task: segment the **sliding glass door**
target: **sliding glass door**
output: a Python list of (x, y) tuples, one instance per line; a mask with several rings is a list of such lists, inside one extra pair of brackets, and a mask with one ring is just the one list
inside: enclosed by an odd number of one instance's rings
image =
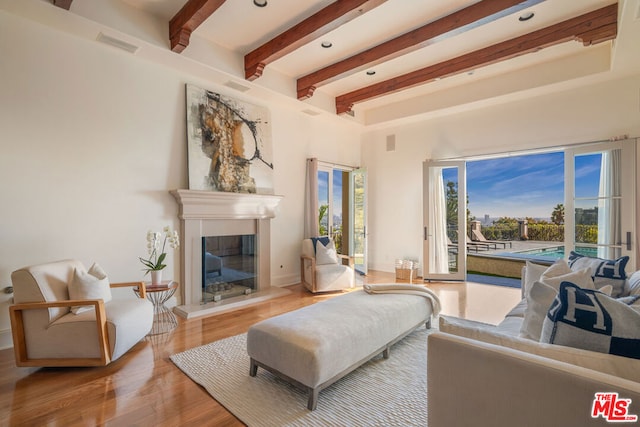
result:
[[(571, 251), (594, 257), (609, 259), (629, 256), (627, 271), (635, 271), (637, 246), (635, 242), (636, 214), (636, 155), (635, 139), (578, 146), (552, 152), (494, 156), (487, 160), (474, 159), (468, 173), (466, 161), (428, 161), (424, 163), (423, 247), (423, 275), (425, 279), (442, 280), (465, 280), (466, 276), (468, 237), (467, 222), (482, 215), (483, 221), (476, 219), (475, 225), (481, 224), (489, 238), (504, 224), (520, 227), (506, 239), (499, 237), (492, 240), (515, 240), (508, 248), (490, 250), (490, 245), (484, 247), (482, 256), (495, 257), (510, 256), (504, 252), (519, 251), (513, 256), (521, 258), (542, 258), (552, 261), (558, 257), (567, 259)], [(470, 182), (471, 193), (468, 197), (466, 178), (477, 181)], [(519, 239), (519, 249), (511, 249)]]
[(628, 255), (630, 259), (627, 270), (632, 272), (635, 268), (635, 244), (633, 244), (635, 233), (635, 141), (619, 141), (572, 149), (565, 151), (565, 199), (566, 203), (565, 234), (565, 254), (574, 251), (585, 255), (608, 259), (613, 259)]

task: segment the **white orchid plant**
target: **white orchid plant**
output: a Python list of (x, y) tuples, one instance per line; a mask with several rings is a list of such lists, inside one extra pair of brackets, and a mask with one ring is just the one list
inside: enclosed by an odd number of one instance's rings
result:
[[(165, 250), (167, 242), (171, 248), (176, 249), (179, 247), (179, 233), (175, 230), (171, 230), (169, 226), (165, 226), (162, 232), (155, 232), (151, 230), (147, 232), (147, 247), (149, 255), (149, 259), (145, 259), (139, 256), (140, 261), (145, 267), (145, 275), (152, 271), (156, 271), (164, 269), (166, 266), (165, 261), (167, 254)], [(160, 246), (162, 240), (162, 245)]]

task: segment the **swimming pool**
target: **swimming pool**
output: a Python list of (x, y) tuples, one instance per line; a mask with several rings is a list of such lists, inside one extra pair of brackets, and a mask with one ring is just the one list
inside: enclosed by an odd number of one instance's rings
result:
[[(549, 258), (554, 260), (561, 259), (565, 257), (564, 246), (558, 246), (554, 247), (551, 247), (534, 249), (516, 252), (519, 254), (530, 255), (537, 257)], [(597, 257), (597, 248), (587, 247), (577, 247), (574, 251), (586, 256), (593, 257)]]

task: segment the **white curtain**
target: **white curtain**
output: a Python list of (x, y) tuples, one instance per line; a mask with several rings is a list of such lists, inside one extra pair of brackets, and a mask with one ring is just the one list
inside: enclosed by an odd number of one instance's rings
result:
[[(621, 149), (617, 149), (609, 151), (602, 152), (599, 193), (598, 210), (598, 245), (615, 245), (621, 243), (621, 222), (620, 201), (619, 197), (621, 194)], [(598, 246), (598, 251), (597, 256), (601, 258), (610, 259), (618, 258), (618, 254), (615, 248), (607, 246)]]
[(431, 237), (428, 242), (429, 246), (429, 272), (435, 274), (448, 273), (448, 250), (446, 216), (447, 214), (445, 193), (442, 172), (442, 168), (434, 167), (429, 167), (429, 180), (431, 187), (430, 192), (432, 199), (428, 202), (429, 216), (429, 228)]
[(307, 159), (306, 170), (304, 217), (304, 238), (317, 237), (319, 234), (319, 220), (318, 216), (319, 212), (318, 201), (318, 162), (317, 158)]

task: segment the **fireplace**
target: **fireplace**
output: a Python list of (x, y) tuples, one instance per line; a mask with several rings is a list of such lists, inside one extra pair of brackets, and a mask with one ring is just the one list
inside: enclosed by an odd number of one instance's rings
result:
[(178, 203), (182, 239), (180, 266), (181, 304), (173, 310), (179, 315), (188, 318), (229, 310), (288, 293), (285, 289), (270, 287), (270, 220), (275, 217), (277, 207), (283, 196), (189, 190), (173, 190), (172, 194)]
[(256, 237), (254, 233), (244, 235), (218, 236), (210, 236), (202, 237), (202, 248), (201, 253), (203, 270), (202, 275), (202, 303), (214, 301), (215, 302), (242, 295), (248, 295), (257, 290), (258, 279), (257, 274), (255, 245)]

